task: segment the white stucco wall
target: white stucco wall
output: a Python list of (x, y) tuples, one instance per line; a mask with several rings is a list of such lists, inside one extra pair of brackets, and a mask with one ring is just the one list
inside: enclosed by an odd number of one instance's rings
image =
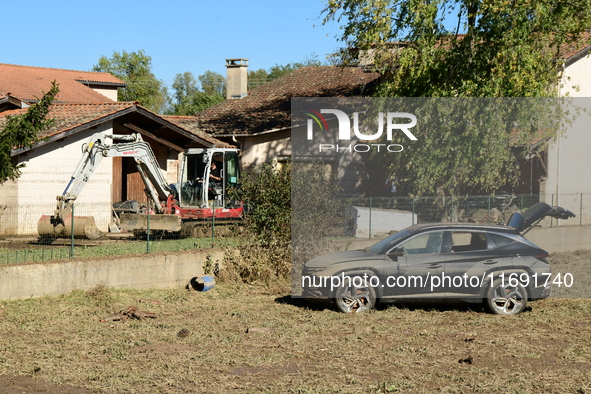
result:
[(289, 157), (291, 154), (291, 145), (290, 130), (286, 131), (273, 133), (252, 137), (245, 139), (242, 146), (242, 152), (241, 161), (245, 167), (252, 165), (258, 165), (275, 160), (279, 157)]
[[(547, 161), (547, 178), (542, 184), (542, 192), (547, 203), (561, 206), (574, 212), (578, 217), (565, 221), (546, 221), (545, 225), (550, 226), (591, 223), (591, 172), (587, 169), (591, 168), (591, 156), (588, 151), (591, 146), (591, 114), (579, 110), (577, 119), (573, 124), (566, 126), (566, 130), (557, 138), (549, 143)], [(585, 108), (591, 110), (591, 56), (587, 55), (568, 66), (563, 73), (559, 89), (560, 97), (574, 97), (572, 105), (579, 108)], [(574, 108), (571, 113), (577, 113)]]
[[(80, 132), (63, 140), (40, 147), (21, 157), (21, 161), (25, 162), (26, 166), (22, 171), (22, 176), (16, 181), (0, 186), (0, 202), (5, 205), (10, 205), (11, 215), (5, 214), (0, 222), (0, 235), (37, 235), (37, 222), (42, 215), (52, 215), (56, 207), (56, 196), (62, 194), (68, 183), (82, 155), (81, 146), (93, 133), (105, 131), (112, 132), (112, 124), (108, 122), (93, 130)], [(75, 205), (75, 216), (94, 216), (96, 223), (101, 231), (107, 231), (111, 216), (112, 158), (104, 158), (77, 199)], [(19, 205), (14, 205), (17, 200)]]
[[(591, 156), (589, 152), (591, 145), (591, 114), (587, 111), (579, 111), (576, 119), (572, 124), (568, 125), (566, 131), (559, 137), (549, 143), (547, 161), (547, 178), (543, 185), (543, 192), (547, 203), (561, 206), (574, 212), (578, 217), (567, 221), (559, 221), (558, 225), (579, 224), (586, 224), (591, 223), (591, 171)], [(591, 97), (577, 97), (572, 103), (575, 107), (591, 110)], [(589, 86), (591, 90), (591, 81), (588, 81)], [(575, 114), (575, 109), (570, 111)], [(557, 224), (555, 220), (553, 225)]]
[(564, 70), (560, 84), (560, 97), (591, 97), (591, 81), (589, 75), (591, 71), (591, 56), (587, 55), (570, 65)]
[(111, 100), (115, 102), (119, 101), (118, 100), (118, 89), (116, 88), (101, 88), (93, 87), (93, 90), (105, 96)]

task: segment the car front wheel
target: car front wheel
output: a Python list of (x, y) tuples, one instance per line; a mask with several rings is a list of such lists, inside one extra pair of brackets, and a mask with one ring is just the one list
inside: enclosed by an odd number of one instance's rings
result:
[(376, 302), (376, 293), (374, 288), (369, 284), (367, 279), (360, 276), (353, 276), (349, 277), (344, 277), (343, 284), (336, 290), (334, 300), (336, 307), (340, 312), (347, 313), (356, 313), (374, 309)]
[(486, 303), (490, 311), (495, 314), (506, 315), (514, 315), (520, 313), (525, 309), (527, 302), (527, 290), (519, 282), (514, 286), (510, 286), (507, 282), (503, 283), (502, 279), (496, 279), (492, 286), (488, 288), (486, 298)]

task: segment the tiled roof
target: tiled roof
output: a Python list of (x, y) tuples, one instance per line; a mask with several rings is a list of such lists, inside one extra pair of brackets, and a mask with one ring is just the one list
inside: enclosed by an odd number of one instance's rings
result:
[[(43, 138), (67, 131), (95, 120), (99, 120), (108, 116), (124, 110), (132, 108), (138, 104), (131, 102), (110, 102), (112, 103), (94, 104), (51, 104), (47, 118), (53, 118), (54, 122), (52, 126), (39, 136)], [(0, 113), (0, 130), (4, 127), (6, 120), (6, 116), (24, 114), (28, 109), (19, 109)]]
[[(208, 135), (204, 136), (202, 132), (195, 133), (188, 128), (183, 127), (182, 122), (173, 122), (172, 119), (165, 119), (175, 117), (163, 117), (153, 113), (138, 105), (138, 102), (109, 102), (111, 103), (93, 104), (66, 104), (60, 103), (51, 105), (47, 118), (53, 118), (54, 122), (52, 126), (40, 134), (40, 138), (55, 137), (59, 138), (60, 134), (64, 134), (75, 131), (76, 128), (81, 127), (87, 128), (102, 123), (108, 119), (112, 119), (133, 112), (140, 112), (151, 119), (164, 124), (169, 124), (168, 128), (173, 128), (177, 127), (181, 129), (175, 133), (181, 132), (186, 134), (185, 140), (195, 140), (202, 139), (220, 147), (224, 147), (228, 145)], [(1, 112), (0, 115), (0, 131), (4, 127), (8, 116), (13, 115), (19, 115), (25, 113), (28, 109), (17, 109)], [(168, 139), (167, 135), (161, 138)], [(134, 123), (131, 119), (129, 123)], [(193, 134), (197, 138), (192, 137)]]
[(227, 100), (198, 113), (195, 117), (196, 123), (193, 127), (214, 134), (240, 134), (253, 133), (283, 128), (290, 126), (291, 97), (339, 97), (357, 95), (369, 95), (369, 88), (379, 77), (379, 73), (368, 73), (359, 68), (323, 67), (305, 67), (254, 89), (244, 98)]
[(113, 101), (84, 84), (90, 84), (122, 86), (124, 82), (108, 73), (79, 71), (25, 66), (5, 64), (0, 64), (0, 95), (11, 95), (25, 101), (34, 102), (51, 88), (51, 82), (55, 80), (59, 85), (60, 90), (55, 101), (65, 103), (101, 103)]
[(191, 116), (178, 116), (164, 115), (161, 117), (170, 122), (175, 124), (180, 127), (203, 139), (213, 143), (218, 147), (231, 147), (232, 145), (224, 143), (214, 138), (209, 134), (199, 129), (195, 120), (195, 117)]
[(560, 55), (562, 59), (566, 60), (567, 64), (568, 65), (586, 55), (590, 52), (591, 46), (591, 34), (587, 32), (583, 33), (579, 39), (570, 43), (566, 43), (561, 46), (560, 51)]

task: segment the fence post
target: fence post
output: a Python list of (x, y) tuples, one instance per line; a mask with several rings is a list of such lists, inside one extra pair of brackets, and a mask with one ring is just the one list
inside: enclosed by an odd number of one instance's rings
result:
[(416, 224), (415, 223), (414, 221), (415, 215), (415, 200), (413, 195), (412, 200), (412, 225)]
[(580, 198), (580, 212), (579, 217), (580, 221), (580, 225), (582, 225), (582, 218), (583, 202), (583, 193), (581, 193)]
[(488, 202), (487, 219), (487, 223), (490, 223), (491, 207), (491, 195), (488, 195)]
[(450, 220), (452, 222), (454, 222), (454, 198), (452, 194), (451, 199), (451, 203)]
[(214, 248), (215, 240), (215, 199), (213, 204), (212, 202), (212, 231), (211, 235), (212, 241), (211, 247)]
[(146, 254), (149, 254), (150, 252), (150, 217), (151, 207), (150, 200), (148, 200), (147, 207), (147, 224), (146, 241), (147, 239), (146, 248)]
[(72, 203), (71, 206), (71, 233), (70, 252), (70, 259), (74, 259), (74, 232), (75, 226), (74, 203)]
[[(551, 197), (551, 206), (554, 206), (554, 195), (552, 192)], [(554, 227), (553, 226), (553, 219), (551, 216), (550, 221), (550, 228)]]
[(372, 197), (369, 197), (369, 239), (371, 239), (372, 235)]

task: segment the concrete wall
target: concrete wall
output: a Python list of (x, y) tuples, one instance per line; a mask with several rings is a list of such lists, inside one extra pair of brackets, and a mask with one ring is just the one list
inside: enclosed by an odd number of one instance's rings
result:
[(551, 253), (564, 252), (573, 252), (579, 250), (587, 250), (591, 249), (591, 225), (575, 226), (566, 226), (556, 226), (549, 228), (535, 228), (525, 235), (526, 238), (543, 249)]
[[(100, 284), (113, 288), (161, 289), (170, 288), (184, 288), (192, 277), (204, 274), (203, 267), (208, 258), (223, 269), (224, 250), (213, 250), (126, 256), (114, 256), (103, 259), (92, 259), (0, 266), (0, 275), (2, 282), (0, 289), (0, 300), (20, 299), (67, 294), (74, 290), (89, 290)], [(526, 235), (529, 240), (551, 253), (562, 252), (570, 252), (583, 249), (591, 249), (591, 225), (586, 226), (567, 226), (534, 229)], [(351, 238), (347, 240), (340, 241), (331, 249), (338, 250), (352, 250), (364, 248), (377, 242), (382, 238), (366, 239)]]
[(139, 289), (156, 288), (183, 288), (191, 278), (203, 274), (203, 265), (209, 256), (213, 263), (222, 263), (224, 252), (219, 249), (209, 251), (195, 251), (171, 254), (158, 254), (112, 257), (105, 259), (87, 259), (75, 261), (24, 264), (0, 266), (0, 270), (2, 281), (0, 288), (0, 299), (22, 299), (45, 296), (54, 296), (69, 293), (74, 290), (89, 290), (99, 284), (103, 284), (110, 288), (135, 288)]

